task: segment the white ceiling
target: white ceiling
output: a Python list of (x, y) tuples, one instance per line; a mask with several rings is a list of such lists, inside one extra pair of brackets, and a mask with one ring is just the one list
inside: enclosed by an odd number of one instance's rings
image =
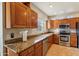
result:
[[(32, 2), (33, 4), (45, 13), (49, 16), (57, 15), (70, 13), (79, 12), (79, 2)], [(53, 6), (51, 9), (49, 6), (51, 3)]]

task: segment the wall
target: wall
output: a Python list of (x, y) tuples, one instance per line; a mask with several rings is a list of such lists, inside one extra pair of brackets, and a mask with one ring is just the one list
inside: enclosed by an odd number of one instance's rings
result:
[(2, 21), (3, 23), (2, 18), (2, 3), (0, 1), (0, 55), (3, 55), (3, 24)]
[[(10, 38), (10, 34), (13, 32), (15, 34), (15, 38), (20, 37), (21, 37), (20, 32), (23, 31), (28, 30), (28, 36), (31, 35), (36, 35), (46, 32), (46, 26), (44, 27), (44, 31), (41, 31), (37, 29), (39, 28), (31, 29), (26, 29), (28, 28), (21, 29), (23, 28), (17, 29), (6, 29), (5, 26), (5, 18), (4, 20), (4, 40), (9, 40)], [(38, 14), (38, 21), (40, 19), (47, 20), (47, 14), (46, 16), (43, 12), (33, 5), (31, 5), (31, 8), (37, 12)], [(5, 17), (5, 16), (4, 15), (4, 17)]]

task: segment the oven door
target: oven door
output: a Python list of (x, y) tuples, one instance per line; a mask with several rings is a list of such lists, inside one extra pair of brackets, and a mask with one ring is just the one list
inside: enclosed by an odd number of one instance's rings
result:
[(67, 42), (69, 42), (69, 36), (60, 36), (60, 41)]

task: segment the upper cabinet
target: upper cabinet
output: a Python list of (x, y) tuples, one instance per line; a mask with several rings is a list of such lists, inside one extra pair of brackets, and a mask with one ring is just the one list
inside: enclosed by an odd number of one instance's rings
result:
[[(32, 9), (31, 9), (22, 3), (15, 3), (11, 2), (13, 3), (6, 3), (6, 28), (37, 28), (37, 13), (32, 11)], [(9, 16), (8, 17), (8, 15), (9, 15)]]
[(47, 20), (46, 23), (46, 27), (47, 29), (51, 29), (54, 28), (54, 21), (52, 20)]
[(27, 15), (28, 17), (28, 13), (27, 9), (29, 8), (22, 7), (24, 6), (18, 3), (11, 3), (11, 21), (12, 27), (26, 27), (27, 25), (26, 24), (28, 19)]
[(31, 19), (32, 23), (31, 24), (32, 28), (36, 28), (37, 26), (37, 22), (38, 24), (37, 20), (38, 16), (37, 18), (37, 13), (35, 11), (31, 10)]

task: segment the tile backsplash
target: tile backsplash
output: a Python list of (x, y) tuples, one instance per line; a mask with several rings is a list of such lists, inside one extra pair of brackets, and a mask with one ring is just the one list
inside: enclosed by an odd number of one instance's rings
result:
[[(47, 31), (41, 31), (37, 29), (5, 29), (4, 32), (5, 30), (4, 35), (5, 40), (7, 40), (17, 38), (22, 37), (21, 33), (20, 32), (24, 31), (28, 31), (27, 36), (36, 35), (38, 35)], [(14, 33), (14, 38), (11, 38), (11, 33)]]
[[(54, 34), (58, 34), (60, 30), (59, 28), (55, 28), (47, 30), (50, 32), (53, 32)], [(71, 33), (76, 33), (76, 29), (70, 29)]]

